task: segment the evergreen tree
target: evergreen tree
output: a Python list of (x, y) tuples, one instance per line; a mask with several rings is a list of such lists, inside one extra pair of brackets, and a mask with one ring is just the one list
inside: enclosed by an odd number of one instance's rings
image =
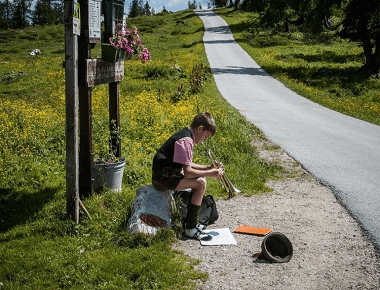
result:
[[(292, 23), (298, 25), (302, 24), (303, 30), (317, 35), (327, 30), (336, 32), (339, 36), (361, 44), (364, 52), (365, 59), (365, 63), (362, 69), (372, 73), (380, 72), (380, 0), (245, 0), (242, 7), (249, 11), (259, 12), (261, 16), (261, 23), (263, 26), (280, 28), (285, 31), (289, 31), (289, 24)], [(334, 23), (334, 18), (342, 19), (338, 23)]]
[(33, 24), (46, 25), (56, 24), (59, 23), (63, 23), (64, 13), (63, 1), (43, 0), (38, 0), (35, 6), (35, 9), (32, 14), (32, 18)]
[(64, 0), (56, 0), (52, 2), (52, 9), (54, 12), (56, 16), (56, 18), (55, 23), (64, 23)]
[(266, 4), (262, 14), (261, 15), (261, 25), (268, 27), (275, 27), (280, 29), (286, 32), (290, 32), (290, 18), (297, 18), (297, 12), (294, 8), (294, 4), (299, 0), (270, 0), (265, 2)]
[(0, 2), (0, 28), (9, 28), (12, 26), (11, 19), (12, 21), (13, 10), (13, 6), (10, 2), (10, 0), (5, 0)]
[(132, 0), (128, 16), (130, 18), (136, 17), (142, 15), (143, 13), (142, 14), (143, 9), (142, 5), (142, 1), (138, 0)]
[(12, 18), (12, 26), (15, 28), (22, 28), (29, 25), (29, 16), (30, 12), (29, 7), (31, 6), (31, 2), (26, 0), (20, 0), (14, 4), (14, 8)]
[(151, 8), (148, 1), (147, 0), (144, 6), (143, 13), (144, 15), (148, 16), (152, 15), (151, 12)]
[(212, 5), (215, 7), (222, 7), (226, 6), (227, 2), (227, 0), (212, 0)]
[(365, 58), (365, 62), (363, 69), (372, 73), (376, 73), (380, 72), (380, 1), (376, 0), (351, 0), (346, 7), (345, 12), (345, 17), (343, 21), (343, 29), (340, 35), (353, 41), (358, 41), (363, 47)]

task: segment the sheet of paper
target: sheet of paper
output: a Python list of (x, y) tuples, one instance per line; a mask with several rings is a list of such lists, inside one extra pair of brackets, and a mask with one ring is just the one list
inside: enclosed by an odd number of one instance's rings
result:
[(231, 233), (229, 229), (230, 228), (222, 228), (220, 229), (212, 229), (204, 230), (204, 232), (205, 232), (212, 236), (212, 240), (201, 240), (201, 245), (209, 246), (224, 245), (237, 245), (237, 243), (234, 237)]

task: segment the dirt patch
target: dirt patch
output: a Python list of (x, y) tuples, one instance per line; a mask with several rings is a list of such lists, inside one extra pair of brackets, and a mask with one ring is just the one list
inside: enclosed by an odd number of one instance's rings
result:
[(197, 268), (209, 274), (209, 280), (205, 282), (198, 281), (198, 289), (279, 289), (283, 290), (298, 289), (380, 289), (380, 263), (373, 244), (363, 233), (357, 223), (339, 203), (330, 190), (324, 186), (313, 176), (307, 172), (281, 149), (267, 141), (255, 141), (254, 145), (259, 149), (262, 158), (276, 162), (284, 168), (285, 179), (277, 181), (270, 181), (266, 184), (273, 189), (272, 193), (259, 196), (239, 196), (229, 200), (217, 200), (219, 219), (208, 229), (228, 227), (232, 232), (242, 224), (260, 227), (271, 227), (275, 231), (285, 234), (292, 243), (294, 251), (292, 259), (287, 263), (269, 263), (264, 260), (256, 260), (252, 257), (261, 250), (262, 237), (233, 233), (238, 246), (201, 246), (199, 241), (186, 239), (180, 241), (174, 246), (191, 257), (202, 259)]

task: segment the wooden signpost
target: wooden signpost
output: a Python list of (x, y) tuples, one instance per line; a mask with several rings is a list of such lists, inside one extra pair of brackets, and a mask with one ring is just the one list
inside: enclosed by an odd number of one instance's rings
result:
[[(91, 49), (93, 45), (102, 41), (100, 15), (102, 2), (96, 0), (65, 0), (65, 63), (66, 85), (66, 205), (67, 213), (79, 224), (79, 209), (80, 206), (89, 217), (88, 213), (79, 197), (87, 196), (92, 193), (92, 123), (91, 90), (94, 85), (109, 83), (109, 111), (110, 133), (112, 120), (118, 129), (120, 125), (119, 102), (119, 83), (124, 77), (124, 61), (108, 62), (91, 58)], [(119, 0), (104, 0), (104, 4), (106, 28), (105, 35), (112, 35), (113, 23), (119, 22), (120, 13), (115, 14), (112, 8), (116, 5), (124, 6), (124, 2)], [(121, 157), (121, 145), (115, 141), (112, 145), (116, 150), (116, 157)], [(80, 134), (80, 146), (78, 155), (78, 130)]]
[(78, 11), (79, 7), (76, 2), (65, 0), (65, 71), (66, 101), (66, 208), (67, 212), (77, 224), (79, 221), (79, 183), (78, 160), (78, 81), (78, 38), (80, 23), (80, 19), (78, 19)]

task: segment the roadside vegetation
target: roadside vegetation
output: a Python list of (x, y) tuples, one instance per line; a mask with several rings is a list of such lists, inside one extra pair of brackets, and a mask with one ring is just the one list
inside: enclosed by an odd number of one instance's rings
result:
[(250, 56), (266, 71), (292, 90), (313, 101), (334, 110), (375, 124), (380, 125), (380, 80), (378, 72), (372, 73), (365, 69), (366, 62), (363, 48), (359, 42), (353, 42), (338, 36), (338, 31), (325, 31), (314, 35), (297, 24), (289, 24), (289, 31), (284, 31), (283, 27), (276, 26), (270, 27), (264, 26), (258, 12), (244, 12), (230, 7), (214, 10), (227, 22), (230, 27), (235, 39)]
[[(264, 193), (271, 190), (264, 183), (284, 173), (280, 167), (259, 159), (251, 140), (264, 137), (261, 132), (242, 117), (220, 96), (208, 66), (202, 40), (204, 29), (201, 21), (191, 10), (132, 18), (128, 24), (137, 26), (144, 43), (152, 54), (152, 60), (144, 65), (134, 59), (125, 62), (125, 78), (120, 84), (120, 96), (122, 157), (126, 158), (122, 192), (116, 193), (107, 191), (82, 199), (93, 220), (82, 214), (79, 225), (74, 224), (65, 214), (65, 78), (62, 64), (64, 60), (64, 29), (62, 24), (0, 30), (0, 283), (0, 288), (11, 289), (193, 289), (197, 279), (207, 279), (207, 275), (195, 270), (194, 266), (197, 262), (172, 249), (171, 245), (178, 237), (178, 231), (162, 230), (155, 238), (141, 235), (131, 236), (125, 231), (136, 189), (150, 183), (151, 161), (156, 150), (171, 133), (189, 124), (195, 113), (206, 110), (213, 114), (217, 123), (217, 133), (207, 144), (224, 164), (232, 183), (247, 195)], [(315, 37), (293, 28), (290, 33), (261, 27), (257, 13), (236, 11), (231, 7), (216, 10), (229, 24), (237, 41), (266, 71), (300, 94), (335, 110), (380, 125), (380, 99), (378, 75), (360, 71), (365, 59), (361, 46), (328, 33)], [(92, 89), (93, 129), (93, 142), (94, 154), (108, 149), (108, 85), (100, 85)], [(209, 179), (208, 193), (220, 198), (227, 198), (216, 180)], [(202, 148), (196, 148), (195, 162), (210, 163)], [(92, 51), (92, 57), (100, 57), (99, 44)], [(42, 50), (40, 55), (30, 56), (29, 52), (34, 49)]]
[[(152, 54), (152, 60), (145, 64), (133, 59), (125, 62), (125, 78), (120, 84), (121, 133), (122, 153), (127, 163), (124, 174), (122, 193), (107, 192), (82, 199), (93, 220), (82, 213), (79, 225), (74, 224), (65, 214), (65, 78), (62, 64), (64, 60), (64, 29), (62, 25), (40, 26), (4, 30), (0, 31), (0, 267), (0, 288), (17, 289), (194, 289), (196, 279), (207, 279), (207, 275), (195, 270), (193, 266), (197, 262), (170, 248), (178, 234), (171, 230), (163, 230), (155, 237), (131, 236), (125, 231), (136, 189), (151, 183), (151, 161), (156, 150), (166, 138), (176, 130), (188, 125), (196, 113), (206, 110), (213, 114), (218, 125), (217, 134), (207, 144), (224, 164), (230, 178), (236, 186), (248, 195), (261, 193), (271, 190), (264, 185), (266, 180), (274, 178), (282, 171), (278, 166), (261, 161), (250, 143), (253, 138), (264, 138), (259, 130), (245, 121), (219, 94), (208, 66), (202, 42), (204, 24), (192, 11), (165, 13), (149, 17), (135, 18), (127, 24), (137, 26), (143, 41)], [(95, 153), (108, 148), (108, 85), (93, 87), (92, 94), (93, 124), (93, 145)], [(216, 180), (209, 180), (208, 193), (220, 198), (228, 197)], [(209, 163), (208, 158), (201, 147), (195, 153), (195, 161)], [(101, 57), (98, 44), (92, 51), (92, 57)], [(28, 55), (34, 49), (40, 49), (41, 55)]]

